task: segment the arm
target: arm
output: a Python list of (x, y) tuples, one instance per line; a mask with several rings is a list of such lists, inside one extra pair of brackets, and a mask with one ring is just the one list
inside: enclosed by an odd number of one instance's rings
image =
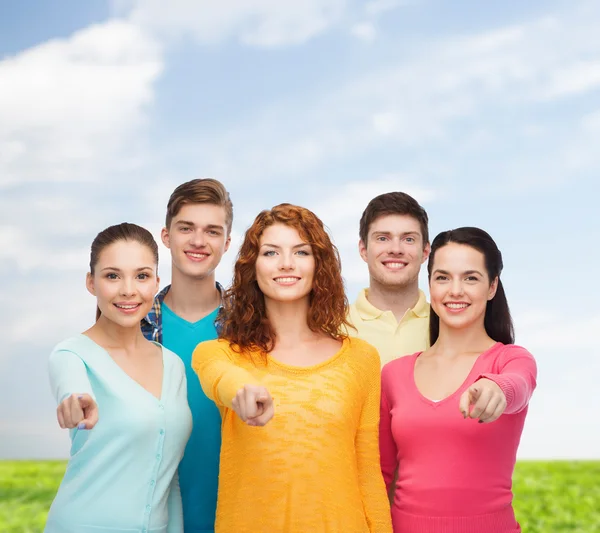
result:
[(69, 350), (55, 349), (50, 356), (49, 369), (51, 387), (57, 402), (57, 420), (61, 428), (93, 429), (98, 421), (98, 409), (87, 373), (86, 365), (77, 354)]
[(397, 447), (392, 432), (392, 423), (391, 408), (389, 404), (385, 390), (385, 385), (388, 374), (385, 369), (382, 373), (382, 385), (380, 415), (379, 438), (381, 469), (388, 494), (394, 489), (393, 485), (398, 465), (397, 456)]
[(372, 353), (357, 354), (368, 359), (368, 368), (365, 364), (364, 375), (366, 396), (363, 402), (359, 425), (355, 440), (359, 482), (366, 517), (370, 533), (392, 533), (389, 503), (381, 473), (379, 453), (379, 420), (381, 381), (379, 357), (375, 349), (371, 347)]
[(167, 503), (168, 513), (167, 533), (183, 533), (184, 529), (183, 524), (183, 513), (178, 474), (177, 470), (176, 470), (170, 485)]
[(488, 373), (480, 375), (477, 379), (489, 379), (498, 385), (502, 391), (506, 399), (506, 407), (503, 414), (514, 414), (519, 412), (527, 406), (536, 386), (537, 368), (535, 360), (531, 354), (524, 348), (517, 346), (507, 346), (505, 350), (504, 359), (499, 374)]
[(231, 358), (228, 347), (214, 341), (201, 342), (195, 349), (192, 358), (192, 367), (198, 376), (202, 388), (205, 394), (220, 407), (225, 407), (232, 409), (232, 402), (238, 391), (248, 384), (258, 384), (258, 380), (249, 372), (237, 366)]
[(62, 349), (56, 349), (50, 354), (49, 365), (49, 373), (51, 389), (57, 404), (60, 404), (64, 399), (73, 394), (88, 394), (94, 399), (93, 391), (87, 373), (86, 365), (76, 353)]

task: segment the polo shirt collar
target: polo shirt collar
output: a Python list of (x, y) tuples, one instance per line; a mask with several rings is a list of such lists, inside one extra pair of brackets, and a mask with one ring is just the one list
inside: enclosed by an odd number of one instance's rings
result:
[[(356, 309), (363, 320), (374, 320), (380, 317), (385, 311), (377, 308), (368, 301), (367, 294), (368, 289), (365, 288), (360, 291), (355, 304)], [(417, 302), (414, 307), (408, 310), (407, 312), (412, 313), (415, 317), (422, 318), (427, 318), (429, 315), (429, 304), (423, 291), (419, 289), (419, 297)]]

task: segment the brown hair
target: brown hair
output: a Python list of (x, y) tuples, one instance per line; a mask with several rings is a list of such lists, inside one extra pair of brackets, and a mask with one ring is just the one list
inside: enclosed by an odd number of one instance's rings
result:
[[(135, 224), (125, 222), (120, 224), (111, 226), (98, 233), (91, 245), (90, 262), (90, 272), (93, 277), (96, 266), (99, 260), (100, 255), (105, 248), (114, 243), (121, 241), (127, 241), (136, 242), (147, 247), (152, 253), (154, 257), (156, 265), (158, 265), (159, 257), (158, 246), (152, 234), (146, 229)], [(96, 321), (100, 317), (101, 313), (97, 306), (96, 313)]]
[(361, 240), (366, 247), (368, 243), (368, 235), (369, 229), (372, 223), (381, 216), (390, 215), (406, 215), (411, 217), (418, 221), (421, 231), (423, 239), (423, 247), (429, 242), (428, 221), (428, 216), (425, 210), (416, 200), (406, 193), (400, 192), (389, 192), (378, 196), (372, 199), (367, 206), (360, 219), (359, 234)]
[(279, 223), (296, 229), (303, 240), (310, 244), (315, 258), (315, 270), (308, 314), (308, 325), (312, 331), (324, 333), (332, 338), (341, 340), (347, 336), (342, 329), (347, 323), (348, 302), (341, 273), (341, 262), (338, 250), (332, 242), (321, 220), (309, 210), (298, 206), (284, 203), (260, 213), (246, 233), (235, 264), (232, 287), (225, 294), (223, 307), (220, 312), (217, 321), (219, 337), (228, 340), (233, 349), (240, 352), (245, 349), (256, 348), (269, 353), (274, 347), (275, 333), (267, 317), (264, 296), (257, 283), (255, 266), (259, 251), (261, 235), (267, 227)]
[(166, 222), (165, 223), (167, 229), (169, 229), (173, 218), (178, 214), (184, 204), (207, 204), (219, 206), (224, 208), (226, 213), (227, 235), (231, 232), (233, 217), (233, 206), (229, 194), (221, 182), (211, 178), (199, 178), (184, 183), (180, 185), (174, 190), (169, 199), (167, 206)]

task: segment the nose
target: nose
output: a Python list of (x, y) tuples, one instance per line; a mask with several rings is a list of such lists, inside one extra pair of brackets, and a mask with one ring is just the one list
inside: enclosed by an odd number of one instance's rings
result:
[(136, 292), (136, 286), (134, 280), (130, 279), (131, 278), (126, 278), (122, 281), (120, 289), (121, 295), (126, 296), (131, 296), (135, 294)]
[(401, 241), (399, 238), (391, 238), (388, 242), (388, 253), (394, 255), (399, 255), (403, 254), (403, 249)]
[(452, 280), (450, 287), (450, 294), (454, 296), (459, 296), (463, 294), (463, 286), (462, 281), (460, 278), (456, 278)]
[(205, 237), (204, 232), (200, 229), (197, 231), (193, 232), (190, 240), (190, 244), (195, 247), (203, 247), (205, 244)]
[(295, 264), (294, 257), (293, 253), (289, 252), (285, 252), (280, 254), (280, 260), (278, 266), (280, 270), (284, 270), (286, 271), (295, 269)]

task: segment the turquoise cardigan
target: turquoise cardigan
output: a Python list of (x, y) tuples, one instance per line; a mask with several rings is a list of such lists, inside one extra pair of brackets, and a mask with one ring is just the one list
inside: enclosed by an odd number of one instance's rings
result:
[(49, 367), (51, 387), (58, 404), (71, 393), (87, 393), (94, 397), (98, 405), (99, 421), (92, 430), (70, 430), (72, 444), (69, 462), (63, 479), (48, 515), (45, 533), (183, 533), (182, 507), (177, 474), (177, 469), (192, 429), (192, 420), (187, 401), (187, 389), (184, 364), (174, 353), (163, 347), (163, 381), (161, 398), (157, 399), (121, 369), (105, 350), (85, 335), (77, 335), (58, 344), (50, 355)]

